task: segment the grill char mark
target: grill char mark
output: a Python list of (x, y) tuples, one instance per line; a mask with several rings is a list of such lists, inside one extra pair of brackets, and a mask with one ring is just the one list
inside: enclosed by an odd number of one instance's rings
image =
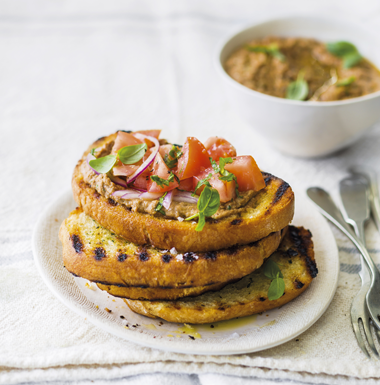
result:
[(285, 193), (290, 186), (287, 182), (283, 181), (279, 188), (277, 190), (274, 198), (272, 202), (272, 206), (273, 205), (279, 201)]
[(95, 260), (99, 261), (106, 257), (106, 253), (104, 249), (102, 247), (98, 247), (94, 249), (94, 256)]
[(72, 243), (73, 247), (76, 252), (77, 253), (81, 253), (83, 250), (83, 244), (79, 236), (75, 234), (74, 234), (70, 236)]

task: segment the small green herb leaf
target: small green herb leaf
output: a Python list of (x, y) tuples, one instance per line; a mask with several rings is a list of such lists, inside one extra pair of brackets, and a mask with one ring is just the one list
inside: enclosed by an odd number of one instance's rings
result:
[(167, 192), (165, 192), (159, 199), (159, 201), (155, 208), (155, 211), (159, 212), (164, 215), (165, 215), (165, 212), (163, 208), (163, 201), (165, 197), (167, 194)]
[(351, 84), (356, 80), (355, 76), (351, 76), (351, 77), (345, 79), (339, 80), (336, 84), (336, 86), (340, 87), (343, 86), (347, 86)]
[(175, 145), (174, 144), (168, 154), (165, 154), (164, 159), (164, 161), (168, 168), (171, 168), (169, 169), (176, 167), (178, 163), (178, 160), (183, 154), (179, 148)]
[(217, 211), (220, 205), (220, 196), (217, 190), (206, 186), (202, 193), (200, 197), (201, 200), (201, 198), (203, 193), (206, 189), (206, 192), (211, 191), (211, 194), (207, 204), (203, 211), (205, 216), (209, 217), (215, 214)]
[(209, 158), (209, 159), (211, 163), (212, 167), (215, 172), (215, 173), (219, 173), (220, 172), (220, 168), (218, 164), (210, 157)]
[(220, 157), (219, 160), (220, 173), (224, 176), (226, 171), (228, 174), (228, 171), (224, 169), (225, 165), (225, 164), (229, 164), (233, 163), (233, 161), (231, 157), (224, 158)]
[(327, 43), (326, 46), (327, 50), (331, 53), (343, 59), (343, 68), (350, 68), (356, 65), (362, 58), (356, 47), (351, 43), (344, 41), (337, 41), (339, 42)]
[(274, 57), (283, 62), (287, 59), (286, 58), (284, 54), (280, 51), (277, 44), (273, 43), (267, 46), (246, 46), (246, 50), (253, 52), (260, 52), (265, 53)]
[(170, 182), (173, 182), (175, 178), (175, 175), (171, 172), (168, 179), (167, 180), (159, 177), (160, 176), (154, 175), (150, 176), (150, 178), (152, 181), (157, 183), (160, 187), (169, 186)]
[(93, 169), (102, 174), (104, 174), (110, 171), (116, 163), (117, 159), (116, 155), (109, 155), (107, 156), (95, 159), (89, 161), (89, 164)]
[(206, 185), (209, 187), (211, 187), (209, 180), (211, 179), (212, 175), (212, 173), (209, 173), (208, 176), (198, 182), (192, 195), (193, 196), (197, 195), (196, 194), (196, 192), (201, 186)]
[(299, 73), (296, 81), (290, 83), (287, 88), (286, 97), (288, 99), (294, 100), (298, 100), (300, 101), (305, 100), (308, 95), (309, 90), (307, 82), (303, 79), (304, 75), (302, 71), (299, 72)]
[(203, 213), (199, 213), (198, 223), (195, 230), (198, 231), (202, 231), (206, 223), (205, 216)]
[(268, 290), (268, 298), (270, 301), (279, 299), (284, 293), (285, 289), (285, 284), (283, 278), (282, 278), (278, 276), (274, 279), (273, 279)]
[(264, 275), (267, 277), (271, 279), (275, 279), (279, 273), (280, 278), (283, 278), (283, 276), (280, 269), (277, 264), (277, 263), (270, 259), (268, 259), (264, 266)]
[(198, 217), (198, 224), (195, 231), (201, 231), (206, 223), (205, 218), (207, 216), (211, 216), (216, 213), (220, 205), (220, 197), (218, 191), (206, 185), (199, 198), (197, 203), (198, 213), (192, 216), (185, 219), (186, 220), (190, 220)]
[(343, 57), (349, 54), (351, 54), (357, 52), (357, 48), (351, 43), (344, 41), (340, 41), (336, 42), (331, 42), (326, 44), (326, 47), (328, 51), (334, 55), (339, 57)]
[(92, 148), (90, 152), (92, 156), (96, 156), (95, 155), (96, 148)]
[(134, 164), (143, 158), (144, 155), (147, 150), (147, 146), (146, 143), (142, 143), (144, 144), (130, 145), (132, 146), (126, 146), (122, 148), (118, 151), (118, 156), (120, 160), (123, 164), (128, 164), (126, 165)]
[(352, 67), (362, 60), (362, 56), (357, 52), (350, 54), (344, 56), (343, 61), (343, 68), (347, 69)]

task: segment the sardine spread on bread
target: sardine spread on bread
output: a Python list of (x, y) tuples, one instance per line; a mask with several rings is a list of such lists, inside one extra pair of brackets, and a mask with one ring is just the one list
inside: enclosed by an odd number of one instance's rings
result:
[[(98, 287), (112, 295), (124, 298), (133, 311), (152, 317), (160, 317), (169, 321), (203, 323), (252, 314), (284, 304), (297, 296), (309, 285), (317, 270), (307, 276), (305, 267), (292, 271), (292, 277), (300, 278), (304, 289), (290, 290), (289, 278), (277, 264), (275, 255), (284, 254), (284, 247), (294, 251), (300, 243), (307, 244), (306, 253), (297, 252), (300, 267), (307, 256), (315, 265), (311, 237), (306, 230), (292, 228), (291, 232), (286, 231), (294, 213), (294, 194), (289, 185), (281, 179), (260, 170), (252, 156), (237, 156), (235, 148), (223, 138), (211, 137), (203, 144), (195, 137), (188, 137), (183, 146), (170, 144), (159, 138), (160, 130), (132, 132), (121, 131), (98, 140), (89, 147), (75, 168), (72, 181), (74, 197), (79, 206), (61, 225), (60, 238), (63, 245), (63, 260), (67, 271), (96, 283)], [(243, 294), (235, 290), (246, 279), (256, 279), (262, 289), (259, 293), (267, 292), (265, 307), (252, 305), (256, 297), (248, 294), (238, 307), (233, 301)], [(229, 311), (216, 311), (212, 300), (213, 292), (225, 297)], [(266, 283), (257, 275), (264, 267), (267, 271)], [(302, 234), (296, 242), (294, 235), (297, 230)]]

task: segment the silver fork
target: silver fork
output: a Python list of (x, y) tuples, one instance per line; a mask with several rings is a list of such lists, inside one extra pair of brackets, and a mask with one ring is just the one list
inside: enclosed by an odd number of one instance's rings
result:
[[(353, 175), (344, 179), (340, 183), (340, 194), (344, 208), (343, 212), (346, 222), (350, 224), (354, 229), (356, 234), (365, 246), (364, 224), (369, 220), (370, 216), (369, 186), (367, 180), (360, 175)], [(370, 348), (376, 357), (379, 358), (379, 354), (375, 346), (371, 332), (370, 321), (370, 317), (366, 303), (366, 295), (370, 287), (370, 274), (362, 255), (360, 255), (361, 265), (360, 275), (362, 282), (361, 288), (353, 300), (351, 307), (351, 322), (359, 346), (369, 359), (371, 357), (366, 347), (359, 325), (360, 320), (363, 326), (364, 336), (367, 341)]]
[(366, 295), (366, 299), (367, 307), (373, 323), (376, 328), (380, 330), (380, 274), (377, 268), (367, 250), (361, 241), (356, 235), (345, 221), (336, 205), (327, 192), (321, 188), (313, 187), (306, 190), (309, 197), (317, 206), (322, 214), (339, 228), (355, 245), (363, 256), (366, 263), (370, 271), (370, 287)]

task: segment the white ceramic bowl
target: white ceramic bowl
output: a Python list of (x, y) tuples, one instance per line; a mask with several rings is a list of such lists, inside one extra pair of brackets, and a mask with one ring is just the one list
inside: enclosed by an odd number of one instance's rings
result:
[(251, 26), (229, 37), (222, 43), (217, 52), (216, 63), (217, 69), (223, 80), (226, 92), (231, 102), (239, 113), (250, 125), (254, 129), (267, 139), (275, 147), (282, 152), (290, 155), (302, 157), (316, 157), (330, 154), (351, 144), (358, 139), (372, 126), (380, 119), (380, 91), (364, 96), (347, 100), (326, 102), (296, 101), (273, 97), (250, 89), (242, 85), (230, 77), (225, 71), (223, 66), (227, 58), (237, 49), (254, 38), (264, 37), (269, 35), (282, 36), (311, 37), (324, 42), (346, 40), (356, 45), (362, 55), (380, 68), (380, 46), (378, 37), (359, 24), (346, 20), (324, 17), (298, 16), (272, 20)]

